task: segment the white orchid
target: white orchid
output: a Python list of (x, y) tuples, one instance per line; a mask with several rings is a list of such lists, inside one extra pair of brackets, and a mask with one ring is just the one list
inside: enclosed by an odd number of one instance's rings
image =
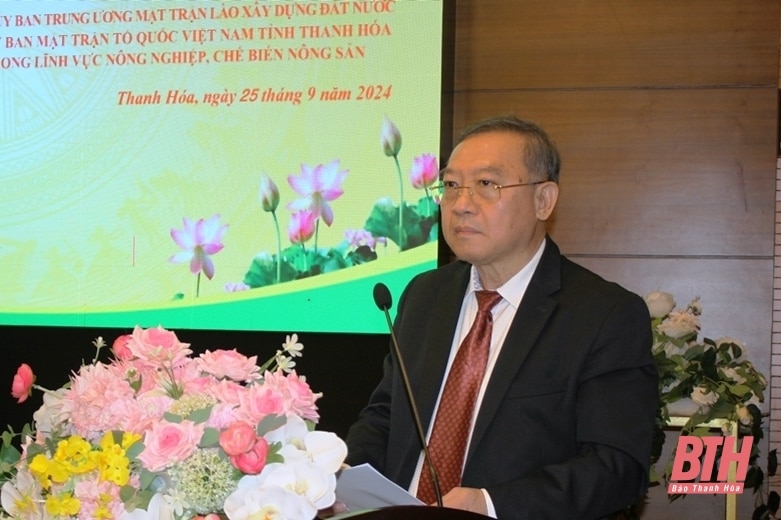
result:
[(46, 518), (43, 507), (43, 501), (40, 495), (41, 488), (33, 476), (27, 471), (19, 468), (14, 481), (8, 481), (4, 483), (0, 492), (0, 501), (4, 510), (14, 518), (22, 520), (45, 520)]
[(277, 487), (291, 491), (300, 496), (315, 507), (315, 511), (331, 506), (335, 500), (336, 479), (334, 473), (328, 473), (316, 464), (305, 452), (295, 449), (291, 444), (280, 449), (280, 454), (285, 458), (285, 464), (268, 464), (261, 473), (264, 487)]
[(240, 480), (236, 491), (229, 495), (225, 502), (224, 511), (229, 520), (250, 520), (258, 518), (265, 518), (277, 520), (298, 520), (316, 517), (317, 509), (302, 496), (282, 487), (264, 485), (265, 477), (260, 475), (245, 476)]

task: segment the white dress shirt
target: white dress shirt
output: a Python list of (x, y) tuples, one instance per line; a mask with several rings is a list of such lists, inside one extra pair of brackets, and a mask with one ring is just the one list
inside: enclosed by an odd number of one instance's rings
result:
[[(475, 410), (479, 410), (487, 385), (510, 326), (533, 274), (539, 263), (545, 244), (544, 239), (538, 250), (529, 262), (517, 273), (496, 290), (503, 297), (492, 310), (493, 324), (490, 350), (485, 374), (476, 399)], [(445, 373), (432, 417), (436, 417), (445, 382), (459, 347), (468, 333), (477, 313), (478, 306), (475, 292), (483, 288), (474, 265), (471, 269), (471, 278), (464, 297)], [(416, 495), (425, 455), (421, 449), (421, 454), (409, 488), (411, 494)], [(487, 491), (483, 490), (490, 517), (496, 518), (495, 509)], [(470, 426), (466, 448), (468, 452), (475, 421), (478, 414), (474, 412)], [(432, 420), (427, 436), (427, 442), (430, 437), (434, 421)]]

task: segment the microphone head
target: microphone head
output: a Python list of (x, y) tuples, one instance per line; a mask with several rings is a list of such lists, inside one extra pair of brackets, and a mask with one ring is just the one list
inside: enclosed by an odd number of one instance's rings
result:
[(392, 305), (392, 297), (389, 288), (384, 284), (380, 282), (375, 285), (373, 291), (373, 296), (375, 303), (380, 310), (389, 310)]

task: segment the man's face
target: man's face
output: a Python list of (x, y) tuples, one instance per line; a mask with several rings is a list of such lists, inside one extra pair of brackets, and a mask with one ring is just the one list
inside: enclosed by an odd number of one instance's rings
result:
[[(483, 201), (465, 189), (459, 190), (456, 200), (442, 202), (441, 210), (443, 233), (446, 241), (457, 257), (475, 265), (480, 273), (498, 272), (504, 280), (522, 268), (536, 251), (545, 234), (544, 223), (555, 205), (555, 198), (546, 200), (546, 190), (558, 191), (553, 183), (540, 184), (502, 189), (499, 200), (492, 203)], [(491, 181), (501, 186), (534, 181), (523, 162), (524, 137), (510, 132), (490, 132), (471, 136), (459, 144), (453, 151), (443, 174), (443, 180), (471, 187), (478, 181)]]

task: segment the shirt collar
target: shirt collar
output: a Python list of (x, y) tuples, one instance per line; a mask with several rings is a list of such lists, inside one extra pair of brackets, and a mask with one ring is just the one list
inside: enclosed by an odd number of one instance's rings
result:
[[(509, 279), (501, 286), (496, 289), (498, 293), (515, 308), (519, 306), (522, 298), (535, 270), (539, 264), (547, 239), (543, 240), (538, 249), (528, 263)], [(470, 283), (468, 287), (467, 296), (479, 290), (484, 290), (476, 269), (473, 265), (470, 270)]]

